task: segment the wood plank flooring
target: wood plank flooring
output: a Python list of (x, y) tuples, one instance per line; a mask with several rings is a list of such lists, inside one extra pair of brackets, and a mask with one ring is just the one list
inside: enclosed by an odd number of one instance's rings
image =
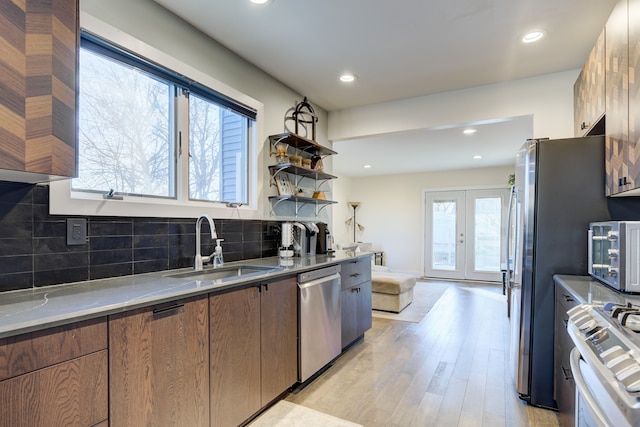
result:
[(373, 318), (373, 327), (365, 335), (365, 339), (336, 361), (332, 367), (305, 388), (288, 396), (286, 400), (368, 427), (481, 426), (491, 427), (534, 426), (539, 427), (560, 426), (556, 412), (527, 406), (516, 396), (509, 365), (509, 324), (506, 314), (506, 304), (499, 285), (455, 282), (447, 282), (449, 287), (431, 310), (419, 324), (378, 318)]

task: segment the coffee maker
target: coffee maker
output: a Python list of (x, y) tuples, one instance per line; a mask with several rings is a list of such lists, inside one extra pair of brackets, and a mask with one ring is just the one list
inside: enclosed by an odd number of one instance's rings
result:
[(318, 228), (313, 222), (295, 222), (293, 225), (293, 235), (294, 241), (293, 243), (294, 255), (299, 257), (309, 255), (316, 255), (317, 238)]
[(319, 222), (316, 224), (318, 228), (316, 253), (321, 255), (328, 254), (330, 255), (334, 253), (333, 246), (333, 238), (327, 226), (328, 224), (321, 222)]

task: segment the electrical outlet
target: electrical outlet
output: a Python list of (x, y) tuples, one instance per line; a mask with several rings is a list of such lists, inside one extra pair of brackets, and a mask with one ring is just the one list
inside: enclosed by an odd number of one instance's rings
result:
[(67, 226), (67, 245), (82, 245), (86, 244), (87, 240), (87, 228), (86, 219), (82, 218), (68, 218), (66, 222)]

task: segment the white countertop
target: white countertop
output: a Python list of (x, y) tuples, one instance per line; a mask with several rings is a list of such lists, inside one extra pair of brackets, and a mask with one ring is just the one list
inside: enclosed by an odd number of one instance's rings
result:
[(575, 300), (579, 303), (592, 303), (600, 305), (610, 302), (625, 304), (629, 302), (637, 305), (640, 304), (640, 295), (632, 294), (626, 294), (615, 290), (588, 276), (555, 275), (554, 280), (562, 285), (567, 291), (571, 293)]

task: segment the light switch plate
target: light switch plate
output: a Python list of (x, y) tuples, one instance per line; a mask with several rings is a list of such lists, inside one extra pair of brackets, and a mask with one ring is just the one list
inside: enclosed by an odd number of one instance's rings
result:
[(66, 220), (67, 228), (67, 245), (83, 245), (87, 243), (87, 228), (86, 219), (82, 218), (69, 218)]

